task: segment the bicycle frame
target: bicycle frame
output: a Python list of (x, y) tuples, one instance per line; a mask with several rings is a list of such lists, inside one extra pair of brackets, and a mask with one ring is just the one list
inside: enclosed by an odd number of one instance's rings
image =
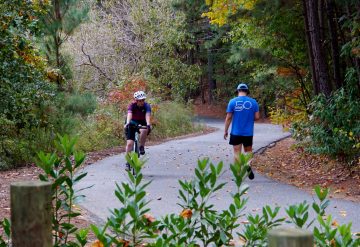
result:
[[(138, 156), (139, 158), (140, 156), (139, 144), (140, 140), (140, 129), (147, 129), (147, 126), (137, 125), (138, 126), (134, 126), (135, 130), (135, 135), (133, 147), (133, 152), (135, 152)], [(135, 170), (132, 166), (131, 168), (130, 168), (133, 175), (136, 175)]]
[(136, 154), (137, 152), (138, 157), (140, 157), (139, 144), (140, 134), (138, 130), (135, 133), (135, 135), (133, 147), (133, 150)]

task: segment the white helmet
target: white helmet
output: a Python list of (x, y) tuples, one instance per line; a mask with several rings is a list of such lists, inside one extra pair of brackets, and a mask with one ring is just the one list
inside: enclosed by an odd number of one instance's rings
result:
[(146, 99), (146, 94), (142, 91), (138, 91), (134, 93), (134, 98), (135, 100), (139, 100)]

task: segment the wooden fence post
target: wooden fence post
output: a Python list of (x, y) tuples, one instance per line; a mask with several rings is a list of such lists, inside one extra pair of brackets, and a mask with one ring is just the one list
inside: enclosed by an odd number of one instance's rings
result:
[(313, 240), (313, 236), (312, 232), (305, 230), (301, 229), (289, 228), (276, 228), (272, 230), (270, 230), (268, 235), (269, 247), (313, 247), (314, 245)]
[(52, 247), (52, 203), (51, 182), (32, 181), (24, 181), (22, 182), (18, 182), (12, 183), (10, 187), (11, 201), (11, 219), (12, 241), (12, 247)]

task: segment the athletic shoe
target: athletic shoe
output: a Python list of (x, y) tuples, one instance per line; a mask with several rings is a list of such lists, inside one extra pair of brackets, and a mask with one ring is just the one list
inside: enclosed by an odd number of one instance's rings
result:
[(130, 164), (127, 162), (126, 161), (125, 167), (125, 171), (130, 171), (131, 169)]
[(255, 177), (253, 172), (250, 166), (248, 168), (249, 175), (248, 173), (248, 178), (251, 180), (255, 179), (253, 178)]
[(143, 155), (145, 154), (145, 151), (144, 146), (140, 146), (139, 149), (140, 154)]

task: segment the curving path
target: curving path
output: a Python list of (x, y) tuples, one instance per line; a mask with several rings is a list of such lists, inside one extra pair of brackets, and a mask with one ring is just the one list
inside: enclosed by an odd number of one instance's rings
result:
[[(152, 181), (148, 188), (147, 198), (152, 200), (150, 204), (151, 212), (154, 216), (161, 216), (168, 213), (176, 213), (181, 211), (180, 207), (176, 204), (179, 186), (178, 179), (190, 179), (193, 175), (198, 158), (209, 157), (212, 162), (216, 164), (220, 161), (224, 161), (224, 167), (227, 171), (221, 179), (229, 183), (223, 188), (222, 193), (217, 194), (213, 201), (218, 209), (227, 208), (228, 203), (231, 199), (228, 192), (235, 188), (231, 179), (231, 173), (228, 165), (233, 161), (232, 148), (223, 138), (223, 120), (207, 119), (205, 124), (218, 128), (215, 132), (205, 135), (179, 140), (174, 140), (154, 146), (146, 147), (146, 156), (147, 162), (143, 170), (144, 178)], [(76, 187), (81, 188), (93, 185), (90, 189), (81, 192), (87, 197), (79, 204), (90, 213), (92, 218), (98, 223), (102, 223), (110, 214), (109, 210), (121, 206), (114, 194), (115, 188), (115, 181), (119, 183), (127, 180), (123, 167), (124, 163), (124, 154), (119, 154), (102, 160), (84, 168), (88, 175)], [(313, 202), (312, 195), (295, 187), (277, 182), (255, 173), (255, 180), (247, 181), (250, 186), (248, 203), (246, 213), (261, 214), (261, 209), (263, 205), (282, 206), (281, 214), (285, 215), (284, 207), (304, 201)], [(360, 232), (360, 204), (333, 199), (327, 211), (340, 223), (353, 222), (353, 231)], [(255, 124), (254, 151), (255, 151), (289, 135), (283, 132), (280, 126), (269, 124)]]

